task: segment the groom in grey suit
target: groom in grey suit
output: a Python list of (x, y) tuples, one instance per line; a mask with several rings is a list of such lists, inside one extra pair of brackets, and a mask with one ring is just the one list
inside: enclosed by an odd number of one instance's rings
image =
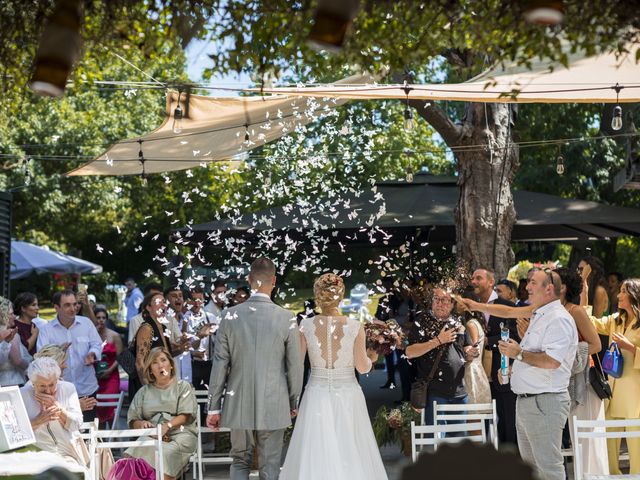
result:
[(244, 480), (249, 478), (254, 446), (256, 447), (261, 480), (274, 480), (279, 478), (284, 432), (296, 414), (302, 383), (302, 362), (300, 358), (299, 333), (295, 315), (271, 302), (270, 296), (275, 284), (275, 266), (268, 258), (260, 257), (252, 263), (248, 279), (253, 293), (245, 303), (222, 311), (222, 320), (217, 331), (209, 389), (209, 401), (207, 426), (215, 430), (222, 426), (231, 429), (231, 456), (233, 460), (230, 470), (230, 480)]

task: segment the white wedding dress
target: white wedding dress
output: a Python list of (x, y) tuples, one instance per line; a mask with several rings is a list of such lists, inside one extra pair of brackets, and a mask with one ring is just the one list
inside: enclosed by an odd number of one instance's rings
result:
[[(305, 390), (283, 468), (279, 478), (285, 480), (388, 480), (374, 436), (362, 390), (355, 377), (354, 362), (354, 344), (361, 325), (358, 321), (342, 317), (330, 317), (317, 316), (301, 320), (301, 331), (305, 338), (311, 365), (311, 375)], [(365, 355), (364, 351), (355, 355)]]

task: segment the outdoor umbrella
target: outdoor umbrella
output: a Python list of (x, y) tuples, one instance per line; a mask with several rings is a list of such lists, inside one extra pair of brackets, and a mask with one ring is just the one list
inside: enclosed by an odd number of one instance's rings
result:
[(10, 276), (11, 280), (23, 278), (32, 274), (53, 273), (101, 273), (103, 268), (99, 265), (43, 247), (26, 242), (13, 240), (11, 243), (11, 265)]

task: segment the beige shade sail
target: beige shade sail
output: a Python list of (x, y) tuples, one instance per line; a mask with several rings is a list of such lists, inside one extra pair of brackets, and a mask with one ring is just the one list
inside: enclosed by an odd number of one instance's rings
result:
[[(187, 169), (214, 161), (229, 159), (276, 139), (318, 118), (322, 111), (355, 100), (411, 99), (428, 101), (445, 100), (475, 102), (544, 103), (589, 103), (640, 102), (640, 67), (636, 61), (636, 53), (639, 47), (635, 46), (627, 54), (619, 55), (611, 53), (590, 57), (577, 53), (568, 53), (568, 67), (543, 61), (533, 62), (528, 66), (513, 65), (491, 69), (468, 82), (453, 84), (410, 85), (407, 93), (404, 85), (377, 85), (370, 75), (353, 76), (328, 85), (305, 87), (286, 87), (240, 90), (246, 92), (261, 92), (267, 96), (236, 98), (218, 98), (190, 95), (187, 116), (183, 121), (183, 131), (179, 134), (173, 133), (173, 113), (178, 101), (178, 92), (167, 92), (167, 115), (164, 122), (157, 130), (138, 139), (131, 139), (118, 142), (93, 161), (72, 171), (68, 175), (117, 175), (142, 174), (143, 166), (139, 156), (142, 150), (145, 173), (155, 173)], [(183, 94), (180, 102), (184, 112), (188, 108)], [(249, 125), (249, 141), (245, 141), (245, 125)]]
[[(182, 132), (173, 133), (174, 119), (173, 114), (178, 102), (178, 91), (167, 91), (166, 119), (156, 130), (139, 138), (123, 140), (115, 144), (94, 160), (68, 173), (70, 176), (93, 175), (139, 175), (143, 173), (149, 174), (193, 168), (210, 162), (231, 159), (255, 148), (277, 139), (301, 126), (310, 123), (348, 100), (329, 97), (310, 98), (283, 96), (260, 96), (233, 98), (217, 98), (205, 96), (190, 95), (187, 103), (184, 92), (180, 97), (180, 104), (185, 117), (182, 121)], [(336, 83), (357, 84), (366, 84), (374, 81), (369, 75), (359, 75), (346, 78)], [(248, 142), (245, 138), (248, 131)]]
[[(409, 85), (410, 91), (406, 93), (404, 84), (386, 85), (354, 85), (334, 84), (320, 87), (282, 88), (263, 89), (263, 92), (281, 95), (302, 96), (319, 96), (328, 95), (335, 98), (356, 100), (397, 99), (444, 100), (472, 102), (541, 103), (640, 103), (640, 66), (636, 61), (636, 53), (640, 47), (633, 46), (628, 53), (620, 55), (609, 53), (591, 57), (578, 53), (567, 53), (568, 67), (547, 61), (534, 61), (528, 66), (515, 64), (491, 69), (464, 83), (448, 84)], [(615, 86), (621, 87), (618, 96)]]

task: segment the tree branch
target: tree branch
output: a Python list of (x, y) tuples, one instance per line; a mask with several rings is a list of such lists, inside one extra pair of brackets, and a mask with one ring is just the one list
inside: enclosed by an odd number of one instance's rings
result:
[(455, 124), (443, 110), (433, 103), (422, 100), (409, 100), (409, 105), (415, 108), (419, 115), (429, 123), (443, 138), (449, 147), (454, 147), (458, 145), (462, 136), (462, 127)]

